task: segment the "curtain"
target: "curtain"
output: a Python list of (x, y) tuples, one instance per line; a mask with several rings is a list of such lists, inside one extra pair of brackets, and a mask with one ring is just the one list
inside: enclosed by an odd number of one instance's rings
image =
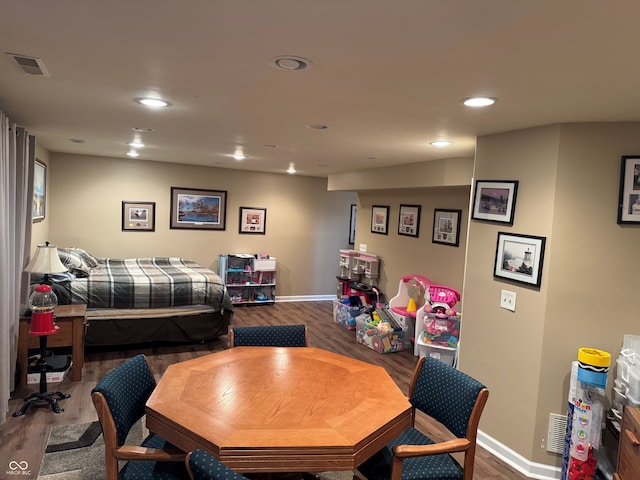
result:
[(26, 247), (30, 244), (33, 185), (32, 184), (35, 155), (35, 138), (29, 135), (25, 129), (12, 124), (7, 116), (0, 110), (0, 424), (6, 422), (10, 395), (15, 386), (15, 375), (19, 320), (21, 309), (21, 301), (26, 295), (26, 275), (23, 270), (30, 253)]

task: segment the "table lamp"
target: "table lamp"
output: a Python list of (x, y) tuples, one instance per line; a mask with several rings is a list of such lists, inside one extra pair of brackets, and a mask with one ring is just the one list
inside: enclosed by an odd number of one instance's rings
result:
[(46, 242), (45, 246), (39, 244), (36, 253), (25, 269), (26, 272), (44, 274), (43, 284), (38, 285), (30, 296), (28, 303), (31, 313), (31, 324), (29, 335), (38, 336), (40, 341), (40, 357), (38, 364), (40, 373), (39, 392), (32, 394), (26, 398), (21, 409), (12, 416), (21, 416), (32, 406), (37, 407), (50, 405), (55, 413), (60, 413), (65, 410), (59, 406), (57, 400), (67, 398), (71, 395), (59, 392), (47, 392), (47, 373), (50, 369), (46, 359), (46, 350), (47, 336), (57, 333), (59, 329), (54, 320), (54, 310), (57, 303), (57, 297), (50, 285), (48, 274), (66, 271), (67, 269), (61, 262), (58, 256), (56, 247)]

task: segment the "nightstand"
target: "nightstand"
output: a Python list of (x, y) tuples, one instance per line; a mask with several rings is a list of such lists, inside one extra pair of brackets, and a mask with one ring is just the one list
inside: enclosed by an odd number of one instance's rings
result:
[[(54, 347), (72, 347), (72, 381), (81, 381), (84, 361), (84, 340), (86, 325), (86, 305), (81, 305), (57, 305), (54, 310), (56, 325), (60, 327), (59, 332), (47, 337), (47, 348)], [(20, 369), (20, 385), (26, 386), (28, 363), (28, 349), (33, 348), (39, 348), (39, 337), (29, 335), (30, 323), (30, 317), (21, 315), (19, 325), (19, 335), (17, 356)]]

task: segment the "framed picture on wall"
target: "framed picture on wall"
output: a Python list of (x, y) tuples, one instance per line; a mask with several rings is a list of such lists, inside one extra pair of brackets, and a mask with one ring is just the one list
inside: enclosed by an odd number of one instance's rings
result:
[(418, 238), (419, 234), (421, 207), (420, 205), (409, 205), (401, 204), (400, 206), (398, 224), (398, 235), (403, 235)]
[(486, 221), (502, 223), (513, 225), (515, 208), (518, 185), (518, 181), (486, 180), (476, 180), (473, 200), (472, 219)]
[(36, 159), (34, 166), (33, 189), (32, 220), (32, 222), (38, 222), (44, 220), (46, 208), (46, 165), (37, 160)]
[(460, 229), (462, 210), (442, 209), (434, 209), (434, 216), (432, 243), (442, 244), (452, 246), (458, 247), (459, 245)]
[(387, 235), (388, 233), (389, 206), (372, 205), (371, 230), (372, 233)]
[(171, 187), (170, 229), (222, 230), (226, 230), (226, 200), (227, 192), (220, 190), (209, 190), (175, 187)]
[(617, 224), (640, 224), (640, 155), (634, 156), (623, 156), (621, 165), (619, 197)]
[(257, 234), (266, 235), (266, 215), (267, 211), (266, 208), (244, 207), (239, 207), (239, 234)]
[(355, 243), (356, 220), (357, 207), (356, 204), (351, 204), (350, 218), (350, 222), (349, 235), (348, 243), (352, 245)]
[(546, 237), (537, 236), (505, 233), (507, 232), (498, 232), (494, 270), (494, 277), (504, 278), (510, 280), (540, 287), (542, 272)]
[(122, 231), (146, 231), (151, 232), (155, 231), (155, 202), (145, 202), (123, 201), (122, 204)]

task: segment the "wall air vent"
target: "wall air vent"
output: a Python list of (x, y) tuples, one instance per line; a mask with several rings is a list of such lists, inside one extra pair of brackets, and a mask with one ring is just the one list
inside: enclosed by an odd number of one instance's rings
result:
[(564, 450), (564, 441), (567, 425), (567, 415), (560, 415), (551, 413), (549, 415), (549, 419), (547, 443), (547, 447), (546, 449), (548, 452), (562, 454)]
[(11, 53), (6, 54), (12, 57), (17, 64), (20, 69), (25, 73), (30, 75), (41, 76), (49, 77), (50, 76), (43, 63), (40, 58)]

